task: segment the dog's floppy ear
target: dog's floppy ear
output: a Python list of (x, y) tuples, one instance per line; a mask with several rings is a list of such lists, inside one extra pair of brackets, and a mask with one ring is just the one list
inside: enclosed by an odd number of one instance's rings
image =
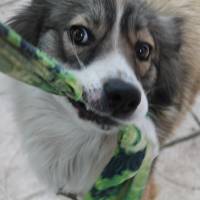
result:
[(158, 77), (153, 96), (153, 103), (158, 104), (163, 106), (167, 106), (173, 104), (174, 97), (178, 94), (179, 89), (182, 78), (183, 80), (183, 75), (184, 67), (181, 63), (180, 51), (182, 46), (183, 41), (182, 34), (182, 26), (184, 22), (183, 19), (175, 17), (160, 17), (157, 19), (152, 21), (150, 29), (156, 43), (157, 49), (159, 55), (156, 64), (157, 69), (158, 73)]
[(34, 45), (37, 45), (40, 34), (42, 30), (44, 19), (46, 14), (48, 14), (45, 11), (45, 7), (43, 1), (33, 0), (30, 5), (26, 7), (17, 15), (13, 17), (8, 22), (10, 26), (24, 38), (28, 41)]

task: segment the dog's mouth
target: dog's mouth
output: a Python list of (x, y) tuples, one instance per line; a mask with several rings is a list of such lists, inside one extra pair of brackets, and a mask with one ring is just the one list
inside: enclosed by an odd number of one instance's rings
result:
[(78, 113), (79, 117), (85, 120), (91, 121), (95, 123), (102, 129), (108, 131), (112, 128), (118, 126), (119, 124), (119, 123), (107, 116), (104, 116), (92, 110), (88, 109), (87, 109), (85, 104), (80, 102), (77, 102), (69, 98), (69, 100), (76, 109)]

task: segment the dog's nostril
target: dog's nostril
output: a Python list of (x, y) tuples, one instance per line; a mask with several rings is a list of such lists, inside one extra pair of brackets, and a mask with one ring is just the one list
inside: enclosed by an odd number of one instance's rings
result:
[(130, 84), (120, 80), (116, 79), (111, 79), (113, 80), (109, 80), (104, 86), (104, 90), (106, 98), (107, 104), (108, 102), (109, 109), (114, 117), (121, 117), (126, 116), (134, 112), (140, 103), (141, 99), (141, 94), (139, 90), (137, 88)]
[(109, 107), (116, 106), (114, 105), (119, 106), (119, 103), (123, 101), (123, 99), (121, 95), (114, 92), (109, 91), (111, 92), (109, 93), (107, 93), (107, 98), (109, 106)]
[(112, 94), (112, 99), (116, 101), (121, 101), (122, 99), (121, 95), (119, 94)]

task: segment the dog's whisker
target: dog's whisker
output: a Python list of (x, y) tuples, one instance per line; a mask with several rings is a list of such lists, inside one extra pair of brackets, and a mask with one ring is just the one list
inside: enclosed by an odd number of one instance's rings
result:
[(85, 69), (86, 67), (79, 57), (77, 51), (77, 50), (74, 44), (72, 44), (72, 48), (75, 56), (81, 68), (81, 69)]

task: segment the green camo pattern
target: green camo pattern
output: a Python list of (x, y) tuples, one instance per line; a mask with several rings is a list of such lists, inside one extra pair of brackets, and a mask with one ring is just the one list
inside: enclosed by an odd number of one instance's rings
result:
[[(122, 127), (118, 135), (118, 144), (114, 155), (103, 171), (90, 191), (90, 192), (85, 195), (84, 200), (139, 200), (141, 199), (150, 173), (152, 161), (152, 153), (151, 146), (141, 132), (133, 125), (126, 126)], [(83, 102), (83, 93), (81, 85), (74, 75), (59, 64), (56, 60), (49, 57), (38, 49), (34, 47), (23, 39), (14, 31), (0, 22), (0, 71), (5, 74), (25, 83), (39, 88), (47, 92), (57, 95), (67, 96), (74, 99), (74, 100)]]
[(151, 167), (152, 155), (151, 147), (138, 129), (132, 125), (122, 127), (119, 133), (119, 137), (118, 144), (115, 154), (100, 176), (91, 190), (87, 195), (86, 193), (84, 200), (141, 200), (149, 175)]
[(80, 101), (82, 97), (82, 87), (75, 78), (72, 73), (68, 71), (57, 62), (56, 60), (49, 57), (44, 53), (38, 49), (34, 47), (21, 38), (17, 33), (0, 23), (0, 71), (14, 78), (23, 82), (40, 88), (45, 91), (50, 92), (57, 95), (69, 96), (75, 100)]

